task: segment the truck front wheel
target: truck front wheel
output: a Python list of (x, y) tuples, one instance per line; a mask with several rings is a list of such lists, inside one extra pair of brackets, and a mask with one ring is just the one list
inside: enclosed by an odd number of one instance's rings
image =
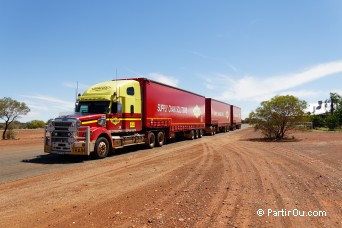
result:
[(103, 159), (104, 158), (108, 155), (109, 149), (109, 144), (107, 139), (103, 137), (101, 137), (97, 139), (95, 144), (94, 157), (99, 159)]

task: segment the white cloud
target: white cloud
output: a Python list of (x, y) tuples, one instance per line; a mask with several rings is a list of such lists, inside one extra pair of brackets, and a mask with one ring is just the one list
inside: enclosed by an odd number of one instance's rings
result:
[[(227, 76), (219, 75), (216, 76), (220, 85), (215, 85), (222, 89), (225, 85), (225, 91), (221, 93), (218, 99), (225, 100), (253, 100), (259, 102), (266, 99), (266, 100), (272, 97), (277, 94), (281, 94), (286, 93), (286, 90), (291, 89), (303, 84), (325, 77), (338, 73), (342, 72), (342, 61), (336, 61), (334, 62), (326, 63), (317, 65), (307, 69), (301, 72), (286, 75), (269, 77), (265, 78), (260, 78), (253, 76), (246, 76), (238, 80), (234, 80)], [(306, 96), (313, 95), (313, 91), (299, 91), (298, 94)]]
[(49, 106), (56, 105), (54, 104), (59, 104), (62, 105), (58, 107), (65, 108), (70, 108), (74, 107), (74, 103), (69, 101), (61, 100), (61, 99), (48, 96), (41, 95), (39, 96), (35, 96), (25, 95), (27, 96), (22, 96), (29, 99), (32, 99), (36, 101), (41, 101), (38, 103), (42, 105), (45, 104), (49, 104)]
[(47, 121), (48, 119), (57, 117), (61, 112), (73, 112), (75, 105), (74, 107), (74, 102), (67, 101), (57, 98), (49, 96), (41, 95), (34, 96), (30, 95), (22, 95), (20, 96), (24, 98), (23, 102), (25, 102), (30, 109), (30, 111), (27, 115), (22, 117), (21, 121), (25, 122), (35, 119)]
[(166, 84), (174, 87), (178, 87), (179, 80), (171, 76), (164, 75), (159, 73), (150, 73), (148, 76), (149, 78), (158, 82)]

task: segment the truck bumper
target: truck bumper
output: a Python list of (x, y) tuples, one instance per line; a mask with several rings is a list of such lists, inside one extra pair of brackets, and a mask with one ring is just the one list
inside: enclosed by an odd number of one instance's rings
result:
[(67, 150), (60, 150), (56, 149), (51, 146), (47, 145), (44, 146), (44, 152), (47, 153), (65, 155), (90, 155), (91, 152), (95, 150), (94, 149), (95, 143), (91, 142), (90, 143), (88, 147), (84, 144), (86, 143), (79, 142), (75, 144)]
[(94, 152), (95, 142), (91, 141), (89, 135), (90, 135), (90, 131), (89, 127), (82, 127), (82, 132), (84, 133), (85, 131), (85, 137), (77, 137), (72, 140), (68, 139), (70, 138), (65, 138), (61, 139), (61, 137), (57, 138), (52, 136), (53, 131), (52, 131), (47, 127), (45, 127), (44, 142), (44, 152), (47, 153), (66, 155), (90, 155), (90, 154), (93, 150)]

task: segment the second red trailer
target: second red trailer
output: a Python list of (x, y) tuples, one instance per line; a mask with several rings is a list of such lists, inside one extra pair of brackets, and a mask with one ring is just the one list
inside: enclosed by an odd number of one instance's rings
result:
[(206, 115), (206, 133), (213, 135), (217, 133), (215, 132), (226, 132), (230, 129), (231, 119), (231, 114), (230, 116), (231, 109), (231, 105), (211, 98), (206, 98), (205, 102), (206, 111), (205, 109)]

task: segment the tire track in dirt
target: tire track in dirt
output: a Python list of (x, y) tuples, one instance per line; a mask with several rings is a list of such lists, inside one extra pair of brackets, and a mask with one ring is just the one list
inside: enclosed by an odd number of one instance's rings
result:
[[(256, 223), (255, 220), (259, 219), (256, 213), (258, 209), (262, 208), (259, 202), (255, 200), (255, 195), (259, 196), (258, 198), (262, 199), (269, 198), (279, 206), (277, 207), (283, 207), (284, 203), (277, 189), (273, 186), (272, 182), (268, 182), (267, 178), (261, 178), (266, 176), (265, 175), (259, 165), (258, 169), (256, 164), (261, 164), (255, 162), (257, 158), (255, 154), (248, 154), (249, 151), (250, 150), (240, 145), (232, 145), (232, 151), (243, 164), (246, 173), (245, 177), (245, 182), (244, 184), (248, 186), (241, 199), (241, 203), (242, 205), (241, 210), (236, 213), (234, 217), (234, 221), (240, 225), (244, 226), (248, 226), (252, 224), (256, 224), (260, 225), (262, 220), (260, 220)], [(286, 218), (282, 218), (280, 222), (286, 226), (290, 225), (290, 222)], [(272, 221), (267, 221), (268, 225)], [(265, 189), (269, 191), (265, 193)], [(271, 190), (272, 194), (269, 194)]]
[(224, 225), (223, 219), (218, 219), (219, 214), (227, 202), (225, 202), (231, 188), (232, 183), (230, 179), (232, 175), (232, 165), (230, 161), (231, 160), (227, 160), (223, 153), (219, 152), (216, 147), (220, 147), (223, 145), (219, 144), (214, 145), (210, 144), (212, 145), (208, 145), (208, 149), (212, 151), (212, 153), (216, 155), (221, 163), (221, 170), (218, 175), (222, 175), (217, 183), (216, 193), (212, 199), (208, 203), (206, 210), (206, 216), (200, 221), (195, 226), (210, 226), (215, 227)]
[[(155, 224), (163, 225), (164, 223), (177, 225), (182, 225), (185, 220), (188, 225), (194, 223), (194, 212), (200, 207), (204, 205), (205, 207), (205, 201), (193, 201), (193, 195), (196, 194), (199, 189), (203, 189), (203, 183), (209, 180), (207, 179), (205, 170), (213, 166), (213, 153), (206, 142), (202, 143), (201, 157), (200, 161), (194, 161), (175, 170), (167, 174), (165, 178), (169, 180), (170, 190), (166, 195), (159, 195), (153, 203), (149, 203), (144, 206), (145, 211), (144, 211), (134, 216), (133, 221), (141, 221), (140, 217), (146, 217), (146, 212), (147, 210), (151, 221)], [(180, 176), (189, 169), (187, 176), (183, 180), (179, 181), (177, 176)], [(124, 227), (126, 227), (133, 224), (131, 223), (120, 224)], [(154, 205), (162, 208), (162, 210), (155, 210)], [(164, 206), (171, 203), (170, 207)], [(156, 195), (157, 193), (152, 194)]]
[[(191, 193), (193, 189), (201, 182), (201, 175), (197, 175), (200, 173), (204, 166), (208, 168), (213, 164), (210, 160), (210, 156), (203, 156), (205, 153), (197, 153), (200, 151), (196, 150), (191, 152), (187, 151), (188, 155), (185, 155), (193, 158), (196, 153), (198, 157), (195, 159), (184, 159), (184, 156), (173, 156), (184, 163), (178, 167), (174, 167), (167, 172), (165, 172), (155, 179), (156, 182), (161, 183), (164, 176), (176, 175), (188, 166), (194, 165), (195, 169), (193, 169), (189, 176), (180, 182), (176, 179), (172, 180), (172, 185), (176, 186), (172, 188), (171, 192), (166, 195), (162, 192), (158, 191), (159, 187), (167, 185), (169, 183), (159, 184), (157, 186), (149, 185), (145, 186), (150, 190), (145, 193), (144, 198), (148, 198), (151, 200), (143, 200), (140, 202), (133, 202), (145, 210), (143, 212), (139, 211), (133, 211), (130, 213), (126, 211), (125, 214), (131, 214), (135, 216), (124, 219), (125, 223), (121, 224), (123, 226), (140, 223), (146, 223), (146, 221), (141, 221), (140, 216), (146, 216), (146, 212), (151, 213), (150, 206), (153, 209), (164, 203), (164, 201), (172, 199), (174, 203), (176, 200), (181, 201), (183, 197), (184, 193)], [(112, 207), (108, 205), (108, 200), (104, 203), (97, 203), (95, 208), (105, 208), (100, 212), (95, 213), (97, 214), (111, 216), (116, 218), (119, 222), (121, 216), (120, 207), (124, 209), (124, 204), (130, 203), (130, 199), (140, 198), (138, 196), (134, 197), (134, 190), (131, 192), (126, 192), (120, 199), (115, 197), (115, 204), (119, 206)], [(63, 221), (58, 225), (69, 224), (73, 221), (71, 216), (69, 219)], [(165, 220), (167, 216), (163, 217), (157, 215), (159, 222)], [(167, 222), (179, 222), (174, 218)], [(93, 218), (96, 214), (89, 210)], [(113, 211), (112, 215), (108, 214), (108, 211)], [(127, 200), (126, 195), (132, 195)], [(105, 222), (104, 226), (111, 225), (106, 223)], [(120, 222), (114, 224), (119, 226)], [(154, 219), (152, 212), (151, 219)], [(191, 186), (187, 186), (190, 182)], [(153, 191), (149, 189), (157, 189)], [(87, 210), (84, 214), (88, 214)], [(182, 194), (178, 194), (180, 191)], [(117, 215), (116, 212), (120, 212)], [(151, 203), (147, 202), (154, 201)]]
[[(224, 136), (215, 145), (211, 145), (215, 153), (219, 154), (225, 168), (222, 170), (230, 172), (223, 172), (222, 180), (218, 185), (218, 190), (219, 194), (211, 201), (208, 211), (212, 211), (210, 217), (196, 224), (196, 226), (203, 227), (241, 226), (239, 225), (245, 226), (254, 223), (254, 220), (249, 220), (249, 214), (251, 213), (255, 215), (256, 210), (248, 214), (244, 209), (245, 205), (250, 203), (243, 193), (251, 191), (250, 186), (250, 179), (257, 187), (258, 191), (263, 191), (260, 175), (254, 175), (253, 173), (257, 174), (255, 166), (247, 159), (240, 154), (240, 147), (233, 145), (237, 138), (232, 137), (227, 140)], [(241, 178), (234, 178), (237, 176)], [(245, 175), (241, 175), (242, 172)]]
[[(336, 175), (334, 178), (334, 173), (342, 173), (335, 169), (334, 172), (328, 172), (324, 169), (321, 169), (320, 165), (315, 165), (314, 167), (309, 163), (303, 162), (301, 153), (298, 155), (291, 149), (280, 147), (274, 147), (273, 153), (282, 158), (286, 163), (279, 166), (279, 170), (285, 174), (284, 182), (286, 182), (289, 190), (290, 190), (293, 201), (292, 207), (304, 211), (324, 211), (328, 212), (341, 210), (341, 197), (337, 197), (336, 200), (331, 200), (332, 196), (338, 196), (341, 191), (339, 191), (341, 184), (331, 182), (330, 179), (338, 179)], [(319, 219), (312, 217), (308, 217), (305, 219), (310, 221), (312, 225), (319, 226), (326, 226), (326, 219)], [(291, 152), (293, 152), (291, 157), (287, 155)], [(341, 216), (335, 220), (341, 220)]]
[[(286, 210), (295, 208), (296, 202), (293, 198), (293, 193), (289, 187), (289, 183), (285, 179), (293, 172), (286, 172), (281, 168), (289, 164), (282, 165), (278, 162), (276, 156), (271, 159), (267, 154), (261, 157), (263, 161), (257, 161), (257, 165), (263, 162), (266, 164), (266, 174), (273, 174), (268, 176), (269, 181), (265, 184), (267, 189), (272, 193), (272, 197), (268, 194), (262, 196), (265, 200), (266, 205), (261, 207), (263, 209), (270, 209), (278, 211), (284, 209)], [(273, 216), (268, 218), (267, 223), (274, 223), (278, 226), (283, 226), (287, 227), (293, 225), (293, 219), (288, 216)], [(262, 152), (262, 147), (257, 149), (255, 152)], [(251, 151), (245, 151), (242, 153), (250, 154)], [(296, 221), (296, 225), (300, 226), (301, 222)], [(275, 187), (274, 183), (278, 183)], [(266, 206), (267, 204), (267, 208), (263, 208)]]
[[(307, 183), (313, 175), (317, 175), (317, 171), (307, 166), (307, 163), (304, 163), (295, 156), (291, 158), (284, 154), (292, 152), (296, 155), (295, 151), (291, 151), (286, 148), (280, 147), (279, 150), (273, 146), (271, 151), (270, 149), (267, 154), (262, 157), (266, 160), (266, 165), (269, 170), (268, 173), (271, 173), (275, 175), (274, 183), (279, 183), (275, 187), (272, 180), (271, 186), (273, 193), (280, 202), (275, 209), (297, 209), (301, 211), (322, 210), (326, 208), (322, 206), (321, 202), (308, 187), (305, 183)], [(311, 217), (306, 217), (305, 219), (292, 216), (286, 216), (287, 220), (294, 221), (300, 226), (300, 224), (304, 225), (309, 223), (315, 226), (322, 226), (326, 225), (324, 220)], [(262, 145), (257, 149), (262, 153)], [(258, 143), (254, 147), (258, 147)], [(252, 148), (252, 146), (248, 146), (248, 148)], [(261, 156), (257, 156), (259, 160)], [(256, 163), (260, 164), (260, 160)], [(243, 149), (244, 153), (247, 151)]]
[[(49, 223), (58, 223), (59, 220), (74, 216), (72, 213), (61, 216), (55, 216), (62, 208), (69, 207), (71, 211), (76, 206), (73, 206), (72, 201), (65, 205), (59, 205), (56, 209), (49, 206), (58, 204), (57, 201), (62, 198), (68, 197), (74, 201), (82, 201), (82, 198), (88, 197), (89, 203), (98, 203), (105, 200), (108, 193), (101, 191), (101, 188), (106, 187), (111, 184), (109, 176), (119, 173), (123, 184), (118, 183), (118, 185), (114, 186), (113, 191), (120, 190), (125, 184), (125, 178), (130, 177), (130, 173), (133, 173), (132, 169), (150, 165), (149, 162), (153, 160), (152, 164), (165, 162), (165, 158), (170, 158), (178, 161), (179, 157), (171, 155), (166, 151), (160, 150), (156, 152), (151, 150), (151, 152), (147, 154), (140, 154), (132, 159), (130, 161), (130, 165), (114, 163), (116, 159), (99, 161), (103, 164), (93, 169), (94, 164), (86, 165), (81, 168), (76, 170), (70, 169), (58, 172), (57, 178), (52, 174), (54, 181), (53, 185), (48, 185), (38, 181), (42, 176), (34, 178), (39, 187), (41, 194), (32, 194), (32, 192), (27, 190), (31, 188), (30, 181), (22, 181), (25, 183), (16, 182), (1, 186), (0, 192), (5, 193), (13, 189), (13, 186), (19, 185), (21, 190), (19, 194), (21, 195), (21, 199), (32, 198), (36, 204), (42, 200), (40, 199), (46, 197), (45, 191), (54, 196), (51, 200), (51, 196), (48, 201), (43, 203), (39, 207), (42, 211), (43, 217), (46, 216)], [(17, 213), (21, 211), (26, 214), (27, 205), (18, 200), (14, 194), (13, 197), (7, 197), (3, 200), (5, 204), (17, 205)], [(191, 153), (182, 156), (186, 158), (182, 163), (192, 162), (192, 160), (196, 160), (201, 156)], [(190, 145), (186, 145), (174, 150), (173, 148), (174, 153), (181, 153)], [(158, 175), (147, 175), (143, 183), (149, 182), (146, 179), (150, 179), (150, 181)], [(0, 215), (11, 218), (12, 213), (7, 211), (7, 212)], [(49, 177), (50, 175), (46, 173), (45, 177)], [(92, 195), (97, 195), (96, 200)], [(86, 188), (85, 190), (82, 190), (82, 186)], [(83, 175), (78, 175), (84, 171)], [(70, 182), (70, 178), (75, 181)], [(39, 223), (42, 223), (42, 219), (40, 219)], [(130, 170), (129, 172), (125, 172), (125, 170)], [(104, 181), (107, 177), (108, 181)], [(139, 187), (136, 183), (136, 188)], [(77, 208), (79, 211), (80, 207)]]

